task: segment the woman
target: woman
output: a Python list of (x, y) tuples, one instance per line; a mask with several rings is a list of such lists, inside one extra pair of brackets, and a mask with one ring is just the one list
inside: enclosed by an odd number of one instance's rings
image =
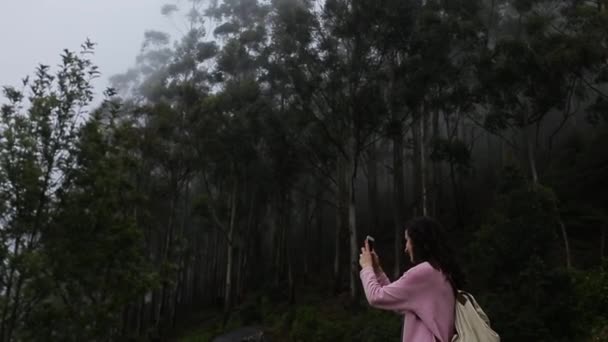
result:
[(361, 270), (360, 275), (366, 297), (371, 306), (381, 309), (392, 310), (405, 315), (402, 342), (450, 342), (455, 332), (454, 322), (456, 290), (461, 287), (461, 273), (455, 262), (442, 228), (436, 220), (426, 217), (422, 217), (413, 220), (406, 225), (405, 235), (406, 245), (405, 252), (415, 266), (403, 274), (401, 278), (391, 283), (380, 266), (379, 259), (375, 252), (370, 251), (367, 240), (361, 250), (360, 261)]

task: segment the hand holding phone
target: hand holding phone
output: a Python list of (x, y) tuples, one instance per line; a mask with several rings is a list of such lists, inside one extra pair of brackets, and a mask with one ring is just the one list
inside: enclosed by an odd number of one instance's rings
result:
[(374, 251), (374, 246), (375, 240), (372, 236), (368, 235), (366, 238), (367, 243), (368, 243), (370, 253), (372, 251)]

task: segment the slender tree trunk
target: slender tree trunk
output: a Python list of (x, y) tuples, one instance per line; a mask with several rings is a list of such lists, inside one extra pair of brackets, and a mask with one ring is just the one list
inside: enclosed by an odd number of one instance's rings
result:
[(564, 242), (566, 257), (566, 265), (569, 270), (572, 266), (571, 261), (571, 255), (568, 236), (566, 227), (563, 221), (560, 216), (559, 221), (560, 228)]
[(601, 229), (600, 248), (600, 263), (603, 263), (604, 257), (605, 257), (606, 243), (608, 232), (608, 226), (604, 223)]
[(316, 257), (316, 266), (318, 270), (325, 271), (325, 264), (323, 261), (328, 256), (325, 252), (329, 246), (324, 245), (323, 230), (324, 209), (323, 202), (323, 188), (319, 181), (318, 185), (316, 198), (317, 204), (315, 207), (315, 215), (316, 219), (315, 223), (316, 229), (315, 245), (319, 246), (318, 253)]
[(290, 248), (287, 251), (287, 267), (288, 287), (289, 289), (288, 302), (291, 306), (292, 305), (294, 304), (296, 299), (295, 292), (295, 280), (294, 273), (293, 256), (293, 252)]
[(280, 285), (280, 281), (282, 269), (282, 254), (284, 249), (283, 246), (283, 227), (281, 213), (281, 208), (282, 202), (280, 197), (279, 197), (273, 207), (271, 212), (272, 214), (270, 221), (273, 227), (272, 231), (274, 232), (273, 241), (274, 250), (272, 251), (274, 282), (275, 287), (278, 287)]
[(341, 250), (343, 229), (346, 223), (345, 211), (347, 194), (347, 182), (345, 168), (345, 160), (339, 155), (337, 162), (337, 179), (338, 183), (337, 188), (337, 196), (336, 229), (334, 239), (334, 265), (333, 269), (334, 273), (334, 289), (336, 293), (340, 290), (342, 269), (341, 262)]
[[(462, 229), (464, 226), (463, 210), (462, 201), (460, 197), (460, 192), (459, 188), (455, 162), (452, 157), (448, 159), (449, 167), (449, 175), (450, 179), (453, 203), (456, 214), (456, 219), (458, 227)], [(445, 113), (444, 117), (444, 121), (446, 129), (448, 133), (448, 138), (450, 143), (454, 141), (455, 135), (460, 134), (460, 120), (456, 120), (454, 127), (451, 127), (448, 115)]]
[(229, 227), (227, 251), (225, 287), (224, 300), (224, 313), (228, 314), (230, 311), (232, 303), (232, 279), (233, 271), (232, 273), (234, 258), (235, 241), (234, 239), (235, 235), (236, 223), (238, 184), (235, 179), (231, 196), (231, 210)]
[[(304, 235), (303, 239), (305, 246), (313, 246), (313, 245), (318, 247), (317, 254), (323, 249), (319, 246), (314, 239), (315, 213), (318, 202), (316, 198), (311, 201), (304, 200), (304, 208), (305, 206), (303, 221), (304, 225), (303, 229), (304, 231)], [(303, 267), (302, 274), (308, 274), (311, 267), (311, 263), (313, 262), (310, 248), (305, 248), (302, 250), (303, 260)], [(314, 184), (310, 184), (311, 188), (315, 185)], [(310, 180), (311, 182), (314, 180)]]
[(428, 216), (428, 194), (427, 189), (426, 160), (426, 145), (425, 138), (426, 140), (425, 127), (425, 119), (421, 117), (420, 124), (420, 156), (421, 178), (421, 190), (422, 208), (422, 212), (423, 216)]
[(137, 336), (142, 336), (143, 334), (145, 322), (145, 308), (146, 304), (144, 295), (138, 300), (138, 311), (137, 315), (136, 326)]
[[(177, 200), (178, 187), (174, 186), (174, 193), (171, 199), (168, 222), (164, 238), (161, 244), (162, 245), (161, 258), (161, 265), (169, 261), (172, 247), (173, 233), (174, 225), (173, 220), (175, 213), (175, 208)], [(169, 287), (169, 281), (164, 278), (161, 290), (160, 301), (157, 317), (157, 327), (161, 328), (161, 322), (165, 317), (169, 303), (170, 290)]]
[(233, 250), (234, 256), (234, 261), (233, 272), (232, 279), (233, 277), (232, 294), (232, 304), (236, 306), (239, 304), (241, 299), (240, 294), (240, 286), (241, 276), (242, 262), (244, 250), (242, 236), (239, 236), (235, 242), (235, 249)]
[(568, 235), (566, 226), (561, 217), (559, 210), (556, 205), (555, 209), (558, 220), (558, 222), (564, 243), (565, 250), (566, 256), (566, 265), (567, 269), (571, 269), (572, 265), (570, 248)]
[(359, 247), (356, 219), (356, 177), (357, 173), (356, 158), (357, 157), (356, 150), (357, 147), (353, 132), (349, 139), (349, 150), (347, 173), (349, 177), (349, 181), (348, 196), (349, 200), (348, 207), (348, 222), (349, 230), (350, 252), (350, 294), (353, 301), (357, 300), (358, 294), (358, 273), (359, 263), (358, 265)]
[[(433, 178), (432, 199), (432, 215), (438, 216), (439, 201), (441, 197), (442, 193), (442, 188), (441, 163), (435, 160), (432, 163), (432, 174)], [(441, 137), (439, 118), (439, 110), (433, 111), (432, 124), (432, 139), (437, 139)]]
[(20, 311), (22, 311), (21, 305), (21, 298), (22, 300), (21, 291), (22, 287), (25, 279), (23, 275), (19, 275), (17, 279), (17, 285), (15, 291), (12, 310), (11, 316), (9, 318), (9, 323), (7, 331), (7, 341), (12, 341), (14, 329), (17, 322)]
[[(13, 283), (15, 276), (19, 277), (16, 271), (16, 267), (14, 263), (11, 263), (11, 268), (9, 272), (9, 276), (3, 293), (4, 301), (3, 299), (2, 320), (0, 327), (0, 338), (4, 341), (8, 341), (9, 337), (7, 333), (8, 323), (9, 318), (8, 313), (11, 308), (11, 304), (14, 305), (12, 301), (11, 296), (13, 292)], [(13, 245), (13, 250), (12, 255), (16, 257), (20, 254), (21, 240), (21, 235), (16, 240)]]
[(405, 201), (404, 169), (403, 150), (403, 133), (403, 132), (400, 126), (398, 131), (396, 130), (392, 138), (393, 140), (393, 216), (394, 238), (394, 253), (395, 261), (393, 274), (397, 279), (401, 273), (401, 258), (403, 254), (403, 249), (402, 245), (404, 237), (404, 211), (406, 210)]
[(419, 149), (420, 167), (420, 178), (421, 208), (423, 217), (428, 215), (428, 200), (427, 196), (426, 173), (426, 160), (425, 156), (426, 152), (425, 133), (425, 129), (424, 108), (421, 112), (421, 117), (419, 120), (419, 134), (420, 140), (419, 144), (420, 150)]
[(242, 254), (241, 267), (238, 286), (239, 288), (238, 290), (239, 298), (243, 298), (245, 294), (244, 290), (245, 286), (244, 285), (246, 281), (250, 278), (249, 276), (249, 272), (247, 272), (249, 260), (249, 254), (250, 254), (248, 249), (244, 249), (244, 253)]
[[(177, 267), (178, 267), (176, 283), (173, 289), (173, 294), (172, 307), (170, 311), (171, 328), (175, 328), (178, 314), (178, 308), (181, 308), (184, 296), (184, 290), (187, 289), (186, 283), (188, 271), (188, 256), (187, 252), (179, 251), (177, 257)], [(186, 230), (186, 223), (188, 216), (188, 211), (190, 188), (190, 182), (186, 179), (184, 182), (184, 189), (181, 214), (181, 221), (175, 232), (175, 238), (172, 238), (172, 241), (184, 237)]]
[[(152, 319), (151, 323), (154, 330), (158, 330), (157, 329), (160, 322), (160, 313), (162, 297), (162, 286), (161, 289), (157, 289), (153, 290), (151, 311), (152, 309), (151, 318)], [(157, 237), (157, 244), (156, 248), (157, 255), (155, 256), (155, 260), (159, 268), (162, 263), (163, 247), (164, 243), (162, 239), (162, 234), (158, 232)]]
[(368, 197), (371, 222), (371, 226), (369, 230), (369, 234), (375, 235), (380, 226), (380, 221), (379, 217), (380, 213), (379, 205), (378, 184), (378, 165), (377, 152), (378, 154), (376, 143), (372, 143), (368, 152), (368, 157), (367, 159), (368, 163), (367, 167), (368, 171)]
[(178, 265), (177, 282), (174, 290), (173, 297), (173, 301), (171, 313), (171, 327), (174, 329), (176, 326), (178, 314), (178, 310), (180, 307), (183, 288), (184, 290), (185, 280), (186, 268), (184, 264), (184, 260), (179, 260)]
[(526, 154), (527, 160), (533, 183), (538, 185), (538, 176), (534, 148), (534, 139), (529, 130), (533, 130), (533, 126), (528, 124), (527, 112), (524, 117), (524, 125), (522, 131), (523, 133), (524, 143), (526, 147)]
[(122, 319), (122, 323), (120, 331), (120, 337), (125, 337), (130, 329), (130, 318), (132, 310), (132, 304), (130, 303), (124, 307), (123, 310)]
[(151, 325), (151, 328), (155, 330), (158, 324), (159, 320), (157, 317), (158, 310), (159, 304), (159, 296), (160, 290), (154, 289), (152, 292), (151, 296), (150, 311), (149, 317), (150, 321), (149, 320), (149, 325)]
[[(217, 280), (217, 284), (214, 288), (216, 289), (217, 293), (216, 297), (218, 305), (223, 308), (225, 307), (226, 289), (226, 274), (227, 254), (229, 247), (229, 243), (225, 243), (220, 246), (219, 262), (217, 272), (218, 273)], [(224, 316), (227, 317), (227, 315)]]
[(213, 294), (210, 297), (215, 306), (216, 300), (219, 296), (221, 291), (219, 289), (221, 288), (220, 283), (220, 267), (219, 267), (221, 260), (221, 246), (220, 244), (219, 233), (216, 231), (213, 232), (214, 238), (214, 245), (213, 243), (214, 257), (213, 266), (211, 270), (212, 276), (211, 281), (208, 287), (213, 290), (209, 291)]
[[(191, 289), (190, 298), (190, 303), (194, 306), (198, 306), (200, 298), (198, 288), (203, 288), (200, 290), (204, 291), (205, 284), (200, 282), (200, 278), (203, 277), (209, 279), (208, 267), (212, 260), (207, 242), (209, 239), (204, 237), (198, 241), (193, 251), (193, 257), (191, 273), (190, 284)], [(201, 266), (201, 253), (205, 256), (206, 264), (205, 266)]]
[[(11, 341), (14, 328), (20, 312), (21, 307), (21, 292), (23, 283), (25, 279), (23, 274), (18, 274), (15, 264), (11, 265), (10, 278), (9, 282), (11, 286), (7, 286), (5, 305), (2, 316), (2, 324), (0, 328), (0, 337), (7, 341)], [(21, 235), (16, 239), (13, 256), (19, 257), (19, 248), (21, 244), (21, 238), (25, 238), (23, 249), (28, 250), (32, 248), (36, 236), (41, 228), (42, 222), (42, 218), (48, 199), (46, 192), (49, 188), (49, 183), (51, 179), (51, 174), (54, 168), (58, 145), (51, 151), (50, 158), (50, 163), (46, 165), (46, 169), (43, 183), (38, 198), (38, 203), (35, 214), (33, 225), (30, 229), (29, 233), (29, 237), (27, 237), (28, 234)], [(11, 303), (11, 292), (13, 281), (17, 281), (14, 290), (13, 299)], [(6, 316), (9, 309), (9, 305), (12, 305), (10, 316)]]
[(450, 171), (450, 179), (452, 186), (454, 204), (456, 211), (457, 221), (462, 228), (462, 210), (459, 198), (459, 192), (458, 181), (456, 176), (456, 172), (454, 163), (451, 159), (449, 163)]
[(247, 278), (248, 273), (247, 268), (248, 257), (250, 253), (250, 245), (246, 242), (252, 240), (252, 235), (251, 233), (253, 229), (254, 213), (255, 205), (254, 207), (255, 195), (255, 191), (251, 196), (249, 204), (248, 215), (246, 226), (246, 231), (241, 235), (245, 238), (241, 240), (241, 246), (242, 250), (241, 255), (241, 259), (239, 263), (240, 266), (238, 270), (237, 277), (237, 293), (239, 298), (242, 298), (244, 295), (244, 284)]
[(286, 196), (285, 201), (286, 209), (284, 213), (285, 233), (285, 255), (286, 259), (288, 288), (289, 289), (288, 300), (290, 304), (295, 304), (295, 296), (294, 253), (294, 249), (295, 247), (292, 243), (294, 233), (293, 229), (289, 229), (292, 225), (291, 215), (292, 207), (292, 200), (290, 191), (286, 191)]
[(532, 177), (533, 182), (536, 184), (538, 183), (538, 175), (537, 171), (535, 158), (533, 149), (533, 144), (531, 140), (527, 138), (527, 152), (528, 160)]
[(412, 175), (412, 189), (414, 205), (414, 209), (413, 216), (419, 216), (422, 211), (422, 194), (421, 173), (420, 134), (420, 130), (418, 121), (414, 122), (411, 132), (413, 144), (412, 158), (413, 162)]
[[(196, 297), (201, 299), (203, 301), (209, 301), (210, 304), (213, 303), (213, 285), (215, 282), (215, 270), (217, 266), (217, 246), (215, 242), (214, 243), (215, 237), (213, 234), (217, 233), (214, 231), (209, 234), (208, 239), (206, 243), (208, 250), (208, 258), (210, 258), (210, 263), (203, 262), (205, 268), (205, 272), (202, 277), (196, 279), (200, 279), (203, 284), (202, 289), (196, 288), (197, 293)], [(198, 257), (205, 261), (205, 254)]]
[(486, 134), (487, 155), (490, 156), (494, 155), (494, 157), (492, 158), (487, 158), (487, 172), (489, 179), (493, 181), (495, 178), (494, 170), (496, 169), (497, 162), (496, 157), (497, 156), (493, 154), (493, 150), (492, 137), (490, 134)]

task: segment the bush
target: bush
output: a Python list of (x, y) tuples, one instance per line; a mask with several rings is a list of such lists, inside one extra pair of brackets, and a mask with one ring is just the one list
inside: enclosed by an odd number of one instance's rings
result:
[(487, 310), (494, 327), (505, 341), (572, 341), (577, 334), (576, 311), (576, 293), (571, 275), (561, 268), (561, 263), (551, 251), (560, 249), (557, 200), (553, 192), (548, 188), (523, 182), (521, 177), (503, 177), (512, 181), (503, 186), (495, 206), (491, 211), (485, 224), (477, 233), (471, 243), (471, 260), (467, 266), (475, 287), (471, 290), (478, 294), (481, 305)]
[(608, 308), (608, 262), (601, 267), (588, 271), (575, 273), (577, 298), (577, 308), (580, 319), (579, 327), (582, 335), (587, 336), (589, 341), (608, 341), (608, 313), (605, 308)]

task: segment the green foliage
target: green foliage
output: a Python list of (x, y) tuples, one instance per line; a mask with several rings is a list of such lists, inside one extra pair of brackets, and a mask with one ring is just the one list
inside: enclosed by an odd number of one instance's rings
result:
[(297, 307), (294, 316), (295, 316), (291, 326), (291, 340), (299, 342), (304, 341), (346, 341), (351, 340), (349, 334), (346, 334), (347, 330), (344, 326), (348, 323), (340, 317), (335, 317), (329, 318), (322, 315), (314, 308), (303, 306), (305, 307)]
[[(293, 342), (302, 341), (346, 341), (369, 342), (392, 340), (399, 338), (403, 321), (401, 316), (394, 313), (386, 312), (366, 307), (355, 310), (343, 306), (337, 299), (322, 298), (318, 295), (306, 296), (306, 304), (298, 304), (291, 306), (286, 303), (270, 302), (266, 296), (258, 297), (262, 300), (251, 300), (236, 308), (224, 329), (217, 320), (211, 319), (181, 337), (179, 341), (210, 341), (215, 337), (231, 331), (242, 326), (261, 326), (272, 340), (289, 341)], [(217, 312), (216, 317), (221, 316)]]
[(462, 141), (457, 139), (452, 141), (440, 138), (434, 140), (432, 146), (431, 159), (437, 161), (444, 161), (455, 164), (464, 169), (470, 167), (471, 157), (471, 153), (469, 147)]
[(135, 163), (126, 153), (128, 146), (118, 138), (121, 128), (103, 124), (103, 108), (81, 129), (77, 160), (77, 166), (72, 175), (72, 184), (62, 190), (59, 207), (53, 222), (43, 236), (45, 253), (48, 258), (46, 267), (50, 277), (49, 282), (56, 284), (50, 288), (50, 298), (32, 310), (27, 335), (37, 340), (49, 336), (63, 340), (78, 339), (96, 339), (103, 336), (114, 337), (119, 333), (118, 327), (122, 324), (122, 309), (136, 297), (141, 295), (154, 285), (155, 276), (147, 266), (143, 253), (144, 249), (142, 231), (136, 226), (134, 214), (138, 196), (135, 192), (134, 181), (131, 177)]
[(590, 341), (602, 341), (608, 336), (606, 328), (608, 323), (608, 315), (605, 309), (608, 305), (608, 263), (604, 262), (602, 266), (596, 269), (587, 270), (575, 273), (577, 297), (578, 297), (577, 307), (580, 317), (582, 331), (591, 338)]
[[(120, 340), (124, 331), (166, 337), (167, 329), (183, 318), (182, 313), (215, 303), (223, 296), (236, 302), (274, 277), (273, 289), (291, 290), (284, 283), (307, 283), (310, 270), (330, 274), (335, 245), (345, 252), (339, 229), (333, 227), (348, 194), (344, 179), (349, 178), (359, 207), (362, 169), (370, 179), (370, 191), (389, 180), (391, 171), (379, 172), (371, 164), (384, 165), (390, 158), (388, 139), (415, 140), (424, 156), (408, 146), (392, 155), (414, 156), (406, 202), (429, 201), (429, 213), (464, 218), (472, 207), (480, 228), (457, 232), (459, 241), (466, 241), (473, 287), (505, 340), (569, 341), (581, 336), (605, 337), (605, 271), (573, 273), (563, 271), (561, 226), (570, 236), (576, 265), (597, 265), (599, 248), (583, 253), (606, 224), (606, 140), (608, 20), (605, 1), (476, 1), (328, 0), (323, 4), (306, 0), (235, 0), (213, 1), (190, 0), (163, 5), (161, 14), (185, 21), (188, 30), (176, 39), (161, 31), (147, 30), (136, 67), (112, 79), (128, 101), (109, 100), (89, 116), (84, 110), (93, 98), (91, 82), (99, 73), (88, 57), (93, 45), (87, 41), (80, 55), (65, 50), (57, 73), (42, 64), (33, 79), (24, 79), (23, 88), (4, 87), (6, 102), (0, 112), (0, 340)], [(213, 318), (189, 338), (205, 342), (226, 329), (257, 323), (266, 325), (282, 341), (381, 341), (398, 339), (401, 317), (376, 310), (346, 308), (340, 301), (298, 297), (294, 307), (264, 299), (239, 305), (225, 324)], [(482, 161), (491, 169), (503, 164), (506, 153), (538, 162), (539, 184), (532, 185), (518, 168), (508, 165), (495, 185), (480, 180)], [(564, 139), (557, 134), (576, 116), (585, 115), (595, 128)], [(227, 256), (233, 257), (232, 293), (223, 293)], [(478, 139), (488, 137), (488, 156), (477, 159)], [(393, 235), (389, 214), (376, 231)], [(490, 133), (508, 141), (497, 155)], [(359, 209), (349, 222), (366, 222)], [(523, 136), (527, 151), (516, 140)], [(367, 155), (372, 144), (377, 155)], [(309, 251), (322, 244), (319, 254)], [(273, 269), (269, 277), (259, 270)], [(337, 289), (342, 275), (336, 274)]]
[(124, 307), (154, 284), (154, 275), (145, 264), (142, 231), (136, 226), (134, 214), (138, 196), (134, 188), (133, 174), (135, 162), (128, 152), (132, 140), (125, 134), (130, 122), (117, 123), (115, 115), (118, 108), (116, 103), (108, 102), (83, 123), (81, 117), (84, 108), (93, 99), (91, 82), (99, 73), (88, 57), (92, 53), (93, 43), (86, 42), (80, 55), (67, 51), (62, 56), (63, 63), (54, 77), (47, 66), (39, 67), (34, 81), (23, 80), (30, 88), (27, 104), (20, 103), (26, 96), (13, 88), (6, 88), (5, 92), (10, 102), (2, 108), (2, 132), (5, 139), (0, 140), (0, 185), (3, 189), (1, 214), (3, 225), (1, 240), (4, 267), (0, 269), (2, 292), (0, 324), (2, 340), (62, 340), (67, 341), (109, 339), (119, 337)]
[(469, 266), (475, 288), (481, 295), (481, 303), (486, 308), (497, 330), (505, 340), (570, 341), (577, 335), (576, 312), (576, 295), (573, 281), (569, 273), (562, 270), (554, 252), (559, 245), (558, 234), (558, 215), (555, 194), (548, 188), (523, 182), (521, 177), (511, 176), (512, 181), (500, 193), (486, 223), (477, 234), (471, 245), (473, 261)]

